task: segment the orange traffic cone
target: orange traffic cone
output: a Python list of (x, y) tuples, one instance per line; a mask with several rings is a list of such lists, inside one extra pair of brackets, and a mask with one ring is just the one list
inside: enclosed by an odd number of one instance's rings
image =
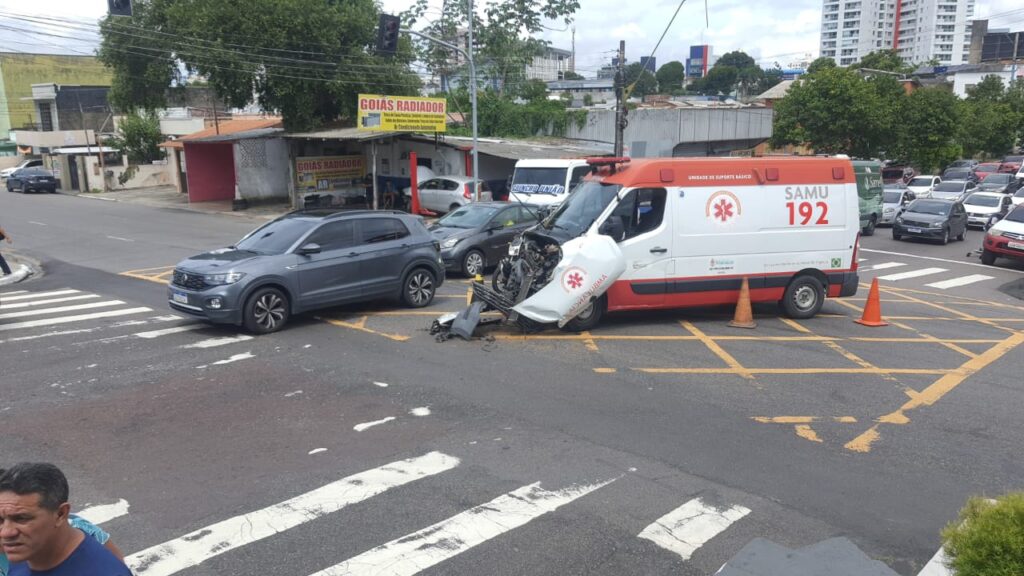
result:
[(738, 300), (733, 320), (728, 325), (732, 327), (752, 329), (756, 328), (757, 324), (753, 318), (748, 279), (744, 276), (741, 286)]
[(874, 278), (870, 289), (868, 298), (863, 311), (862, 318), (854, 322), (871, 327), (877, 327), (886, 326), (889, 324), (881, 319), (881, 310), (878, 279)]

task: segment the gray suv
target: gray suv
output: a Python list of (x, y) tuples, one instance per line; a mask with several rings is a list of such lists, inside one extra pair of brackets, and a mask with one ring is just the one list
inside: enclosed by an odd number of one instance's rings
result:
[(439, 243), (431, 237), (419, 217), (400, 212), (307, 210), (289, 213), (254, 230), (234, 246), (197, 255), (178, 263), (168, 286), (168, 302), (172, 309), (200, 317), (212, 322), (240, 325), (255, 333), (268, 333), (281, 329), (292, 314), (354, 302), (394, 297), (411, 307), (428, 306), (445, 278)]

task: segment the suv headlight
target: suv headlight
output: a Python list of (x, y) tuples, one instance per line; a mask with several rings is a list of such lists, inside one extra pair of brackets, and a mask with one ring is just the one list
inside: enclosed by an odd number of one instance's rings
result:
[(441, 243), (442, 248), (447, 249), (453, 248), (462, 238), (448, 238)]
[(209, 274), (204, 276), (205, 283), (212, 285), (224, 285), (233, 284), (242, 279), (245, 275), (245, 273), (239, 272), (227, 272), (229, 273)]
[(940, 221), (938, 222), (933, 222), (929, 225), (933, 228), (939, 228), (943, 226), (944, 224), (945, 223)]

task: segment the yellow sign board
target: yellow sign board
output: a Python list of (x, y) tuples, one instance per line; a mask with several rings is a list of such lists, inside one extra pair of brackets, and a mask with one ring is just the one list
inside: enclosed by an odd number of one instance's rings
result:
[(344, 190), (356, 186), (362, 186), (361, 181), (365, 173), (365, 160), (363, 156), (347, 156), (296, 157), (296, 172), (298, 188), (301, 192), (319, 192)]
[(442, 98), (433, 98), (360, 94), (358, 98), (358, 129), (370, 131), (403, 131), (426, 132), (444, 132), (446, 128), (446, 100)]

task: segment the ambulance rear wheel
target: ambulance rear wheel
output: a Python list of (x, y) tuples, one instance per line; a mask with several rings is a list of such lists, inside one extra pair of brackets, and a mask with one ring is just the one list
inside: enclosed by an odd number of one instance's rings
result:
[(790, 317), (796, 319), (806, 319), (814, 317), (820, 310), (825, 298), (825, 289), (821, 282), (813, 276), (804, 275), (796, 278), (786, 288), (781, 304), (786, 314)]
[(602, 296), (593, 302), (584, 310), (565, 325), (565, 329), (569, 331), (580, 332), (588, 331), (596, 327), (603, 316), (606, 309), (606, 299)]

